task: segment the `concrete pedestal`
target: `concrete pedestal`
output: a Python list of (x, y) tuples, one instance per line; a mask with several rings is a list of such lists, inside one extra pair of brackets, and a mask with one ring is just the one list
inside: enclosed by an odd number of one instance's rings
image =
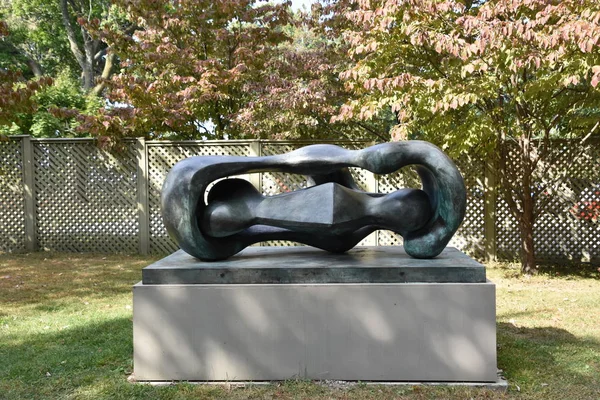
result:
[[(375, 381), (428, 381), (495, 382), (497, 378), (496, 355), (495, 285), (488, 281), (471, 283), (408, 283), (388, 282), (382, 283), (190, 284), (146, 284), (141, 282), (134, 286), (134, 374), (137, 380), (183, 380), (250, 381), (281, 380), (294, 378)], [(197, 268), (210, 268), (211, 264), (199, 263)]]

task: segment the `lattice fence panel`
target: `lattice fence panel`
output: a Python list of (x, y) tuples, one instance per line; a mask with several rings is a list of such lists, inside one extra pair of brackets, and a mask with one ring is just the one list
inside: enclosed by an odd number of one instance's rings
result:
[(457, 248), (476, 258), (483, 259), (485, 254), (484, 249), (485, 236), (484, 233), (484, 206), (485, 202), (484, 197), (485, 190), (484, 185), (485, 163), (482, 157), (464, 155), (455, 160), (456, 164), (464, 179), (467, 190), (467, 206), (464, 221), (448, 245)]
[(136, 185), (136, 170), (137, 166), (134, 145), (130, 143), (121, 153), (115, 154), (99, 149), (92, 140), (83, 142), (33, 141), (34, 151), (36, 204), (37, 212), (37, 235), (40, 248), (59, 251), (84, 252), (136, 252), (139, 232), (137, 214)]
[[(534, 227), (534, 239), (536, 258), (539, 262), (567, 261), (582, 262), (598, 262), (600, 258), (600, 183), (600, 141), (595, 140), (584, 146), (576, 146), (567, 141), (554, 141), (550, 155), (541, 164), (534, 175), (533, 192), (540, 192), (536, 199), (536, 206), (542, 210), (536, 220)], [(497, 211), (496, 227), (497, 231), (497, 245), (499, 257), (503, 259), (518, 259), (520, 247), (520, 232), (518, 222), (511, 214), (507, 204), (500, 193)], [(513, 146), (507, 146), (506, 153), (508, 168), (516, 172), (510, 179), (520, 179), (517, 149)]]
[[(519, 224), (512, 214), (508, 204), (505, 199), (504, 189), (500, 186), (496, 203), (496, 217), (495, 221), (496, 237), (496, 245), (497, 257), (502, 260), (515, 260), (519, 258), (520, 240), (520, 235)], [(515, 146), (505, 145), (502, 149), (503, 155), (502, 157), (508, 166), (506, 169), (510, 169), (512, 174), (514, 174), (514, 178), (504, 177), (514, 183), (518, 181), (521, 177), (515, 166), (519, 157)], [(499, 169), (499, 174), (504, 172)]]
[[(464, 221), (448, 245), (455, 247), (477, 258), (483, 258), (484, 240), (484, 202), (483, 193), (484, 164), (481, 158), (474, 159), (468, 155), (454, 160), (464, 179), (467, 190), (467, 208)], [(378, 183), (378, 192), (383, 193), (389, 193), (401, 188), (421, 188), (421, 181), (414, 168), (408, 167), (391, 174), (376, 176)], [(401, 245), (403, 241), (401, 236), (391, 231), (380, 231), (378, 237), (378, 244), (383, 246), (392, 245)]]
[(0, 165), (0, 251), (6, 252), (21, 251), (25, 249), (25, 216), (24, 203), (23, 180), (22, 174), (23, 166), (20, 141), (8, 141), (6, 142), (0, 142), (0, 159), (2, 162)]
[(168, 235), (164, 226), (160, 206), (160, 194), (164, 180), (172, 167), (179, 161), (192, 156), (223, 155), (250, 156), (250, 147), (245, 144), (210, 144), (198, 143), (165, 145), (164, 143), (148, 143), (148, 194), (150, 241), (150, 252), (155, 253), (170, 253), (178, 249), (177, 245)]
[[(93, 141), (38, 140), (33, 139), (37, 238), (41, 248), (70, 251), (137, 252), (139, 230), (137, 216), (137, 163), (134, 143), (130, 143), (122, 154), (114, 154), (98, 149)], [(556, 177), (559, 170), (568, 172), (561, 184), (541, 192), (537, 199), (538, 206), (547, 201), (535, 225), (535, 239), (538, 261), (570, 260), (600, 262), (600, 142), (596, 139), (583, 148), (577, 143), (556, 141), (551, 161), (541, 167), (532, 190), (538, 190)], [(161, 218), (159, 200), (161, 187), (168, 170), (180, 159), (195, 155), (251, 155), (250, 145), (246, 143), (230, 143), (148, 142), (151, 249), (156, 253), (168, 253), (177, 247), (167, 236)], [(25, 250), (23, 171), (21, 145), (17, 140), (0, 144), (0, 252)], [(468, 207), (464, 223), (451, 243), (477, 257), (482, 256), (484, 204), (483, 195), (483, 161), (461, 158), (456, 161), (465, 178), (468, 190)], [(497, 247), (500, 258), (518, 258), (520, 236), (518, 226), (499, 194), (497, 201)], [(365, 170), (350, 168), (356, 180), (364, 190), (388, 193), (399, 187), (421, 187), (415, 172), (409, 170), (376, 178)], [(264, 173), (261, 180), (264, 193), (270, 195), (307, 187), (303, 176)], [(280, 154), (309, 143), (262, 142), (262, 155)], [(378, 232), (379, 245), (400, 244), (402, 239), (388, 232)], [(515, 149), (508, 148), (509, 169), (518, 172)], [(342, 145), (351, 148), (364, 148), (365, 143), (348, 143)], [(289, 241), (270, 244), (294, 244)], [(373, 239), (362, 244), (374, 244)]]

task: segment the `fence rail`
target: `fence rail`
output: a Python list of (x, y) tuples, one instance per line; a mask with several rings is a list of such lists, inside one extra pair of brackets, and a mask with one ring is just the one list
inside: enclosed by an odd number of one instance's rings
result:
[[(19, 136), (0, 144), (0, 251), (11, 252), (43, 250), (85, 252), (170, 253), (178, 247), (166, 234), (160, 212), (160, 190), (167, 173), (177, 161), (193, 155), (229, 155), (252, 156), (280, 154), (314, 142), (291, 142), (252, 140), (212, 141), (147, 141), (138, 138), (126, 141), (121, 152), (111, 152), (100, 149), (93, 139), (34, 139), (28, 136)], [(539, 217), (535, 227), (536, 250), (539, 261), (572, 261), (597, 262), (600, 258), (600, 223), (589, 206), (600, 208), (600, 151), (598, 145), (589, 147), (586, 154), (572, 170), (574, 175), (565, 179), (559, 195), (552, 199)], [(518, 226), (495, 188), (497, 179), (495, 167), (486, 160), (466, 156), (455, 160), (464, 177), (468, 192), (468, 204), (465, 220), (450, 244), (480, 259), (516, 259), (519, 251)], [(354, 167), (351, 171), (358, 184), (368, 191), (387, 193), (399, 187), (419, 187), (419, 180), (413, 169), (407, 168), (392, 174), (380, 176)], [(306, 179), (298, 175), (267, 172), (243, 175), (266, 196), (306, 187)], [(402, 243), (402, 237), (392, 232), (379, 230), (363, 240), (362, 244), (377, 245), (394, 245)], [(363, 142), (335, 142), (345, 148), (361, 148), (367, 145)], [(573, 162), (569, 155), (567, 142), (559, 162)], [(295, 245), (289, 242), (273, 241), (261, 245)]]

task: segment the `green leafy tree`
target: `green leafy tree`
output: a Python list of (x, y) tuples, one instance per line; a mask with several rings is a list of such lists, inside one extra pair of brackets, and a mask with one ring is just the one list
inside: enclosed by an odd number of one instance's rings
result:
[[(21, 115), (33, 112), (36, 108), (36, 103), (33, 99), (36, 93), (45, 86), (51, 83), (51, 79), (45, 78), (25, 79), (20, 71), (7, 68), (0, 66), (0, 138), (5, 138), (4, 132), (7, 128), (21, 121)], [(0, 45), (6, 39), (9, 34), (8, 26), (4, 21), (0, 20)]]
[[(78, 116), (94, 114), (103, 104), (102, 99), (84, 92), (79, 83), (78, 79), (74, 78), (72, 72), (67, 68), (61, 72), (53, 79), (41, 78), (45, 85), (36, 86), (36, 90), (29, 98), (29, 107), (13, 108), (11, 122), (4, 125), (0, 130), (4, 135), (26, 134), (36, 137), (81, 137), (87, 135), (77, 129), (79, 125)], [(37, 82), (38, 78), (31, 81)]]
[(69, 69), (64, 69), (53, 80), (53, 84), (44, 88), (33, 96), (33, 100), (36, 104), (36, 111), (23, 116), (18, 127), (20, 133), (30, 134), (35, 137), (77, 137), (88, 136), (79, 130), (79, 115), (93, 115), (103, 104), (103, 100), (84, 91)]
[[(23, 90), (28, 86), (36, 90), (30, 90), (26, 103), (21, 101), (21, 107), (4, 108), (5, 120), (1, 129), (2, 134), (30, 134), (37, 137), (84, 136), (89, 133), (75, 129), (79, 126), (78, 118), (92, 114), (104, 104), (100, 95), (104, 88), (104, 81), (108, 79), (118, 63), (116, 55), (109, 53), (107, 45), (97, 33), (100, 27), (109, 27), (126, 35), (131, 33), (132, 26), (125, 20), (117, 7), (111, 6), (108, 0), (91, 2), (75, 0), (66, 1), (36, 0), (12, 0), (0, 3), (0, 14), (6, 18), (5, 29), (11, 33), (0, 40), (0, 69), (4, 69), (7, 81), (9, 70), (12, 80), (17, 79), (22, 83), (14, 88), (22, 91), (21, 97), (26, 98)], [(17, 95), (13, 94), (13, 99), (7, 98), (4, 102), (14, 102)], [(54, 83), (49, 85), (48, 75), (54, 77)], [(45, 89), (38, 86), (41, 81), (47, 83)]]
[(74, 70), (78, 67), (70, 52), (60, 17), (60, 12), (57, 3), (45, 0), (11, 0), (10, 2), (0, 3), (0, 14), (3, 14), (11, 33), (9, 37), (0, 46), (0, 64), (9, 65), (22, 71), (25, 77), (38, 76), (53, 76), (65, 67), (70, 67)]
[(0, 13), (4, 14), (11, 29), (11, 40), (0, 46), (0, 63), (4, 60), (19, 64), (25, 75), (32, 74), (37, 76), (46, 75), (54, 76), (67, 67), (79, 75), (83, 90), (99, 96), (104, 88), (104, 81), (114, 70), (118, 60), (114, 54), (108, 52), (108, 46), (96, 33), (100, 26), (110, 26), (114, 29), (120, 29), (124, 32), (131, 32), (132, 27), (122, 17), (117, 7), (113, 7), (109, 0), (94, 1), (78, 0), (12, 0), (0, 5)]
[(335, 120), (359, 117), (367, 121), (383, 109), (392, 108), (399, 121), (390, 134), (394, 140), (418, 137), (432, 140), (453, 153), (479, 148), (494, 154), (500, 142), (513, 143), (518, 167), (499, 163), (499, 175), (504, 198), (520, 225), (522, 270), (529, 273), (536, 271), (533, 231), (535, 220), (543, 208), (544, 194), (556, 189), (561, 177), (567, 176), (553, 162), (553, 137), (578, 137), (583, 142), (596, 133), (600, 118), (600, 3), (593, 0), (548, 1), (544, 0), (444, 1), (439, 0), (375, 1), (360, 0), (345, 12), (347, 19), (344, 31), (355, 64), (341, 75), (358, 96), (343, 107)]

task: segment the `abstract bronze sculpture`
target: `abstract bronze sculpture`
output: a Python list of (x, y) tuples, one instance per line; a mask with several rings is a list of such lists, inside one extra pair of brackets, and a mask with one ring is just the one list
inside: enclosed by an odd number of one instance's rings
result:
[[(353, 247), (370, 233), (378, 229), (389, 229), (403, 236), (406, 253), (417, 258), (432, 258), (440, 254), (462, 222), (466, 206), (466, 193), (463, 179), (453, 162), (437, 146), (421, 141), (404, 141), (377, 145), (361, 150), (348, 150), (332, 145), (310, 145), (283, 155), (260, 157), (219, 156), (190, 157), (177, 163), (169, 173), (164, 183), (161, 197), (163, 217), (167, 230), (184, 251), (202, 260), (209, 261), (221, 260), (232, 256), (251, 244), (269, 240), (287, 240), (296, 241), (333, 252), (345, 252)], [(377, 174), (390, 174), (407, 165), (414, 165), (422, 181), (422, 189), (401, 189), (387, 195), (363, 192), (353, 180), (347, 167), (359, 167)], [(208, 185), (222, 178), (240, 174), (267, 171), (291, 173), (306, 175), (310, 186), (304, 189), (265, 198), (247, 181), (240, 179), (227, 179), (216, 182), (204, 200)]]

